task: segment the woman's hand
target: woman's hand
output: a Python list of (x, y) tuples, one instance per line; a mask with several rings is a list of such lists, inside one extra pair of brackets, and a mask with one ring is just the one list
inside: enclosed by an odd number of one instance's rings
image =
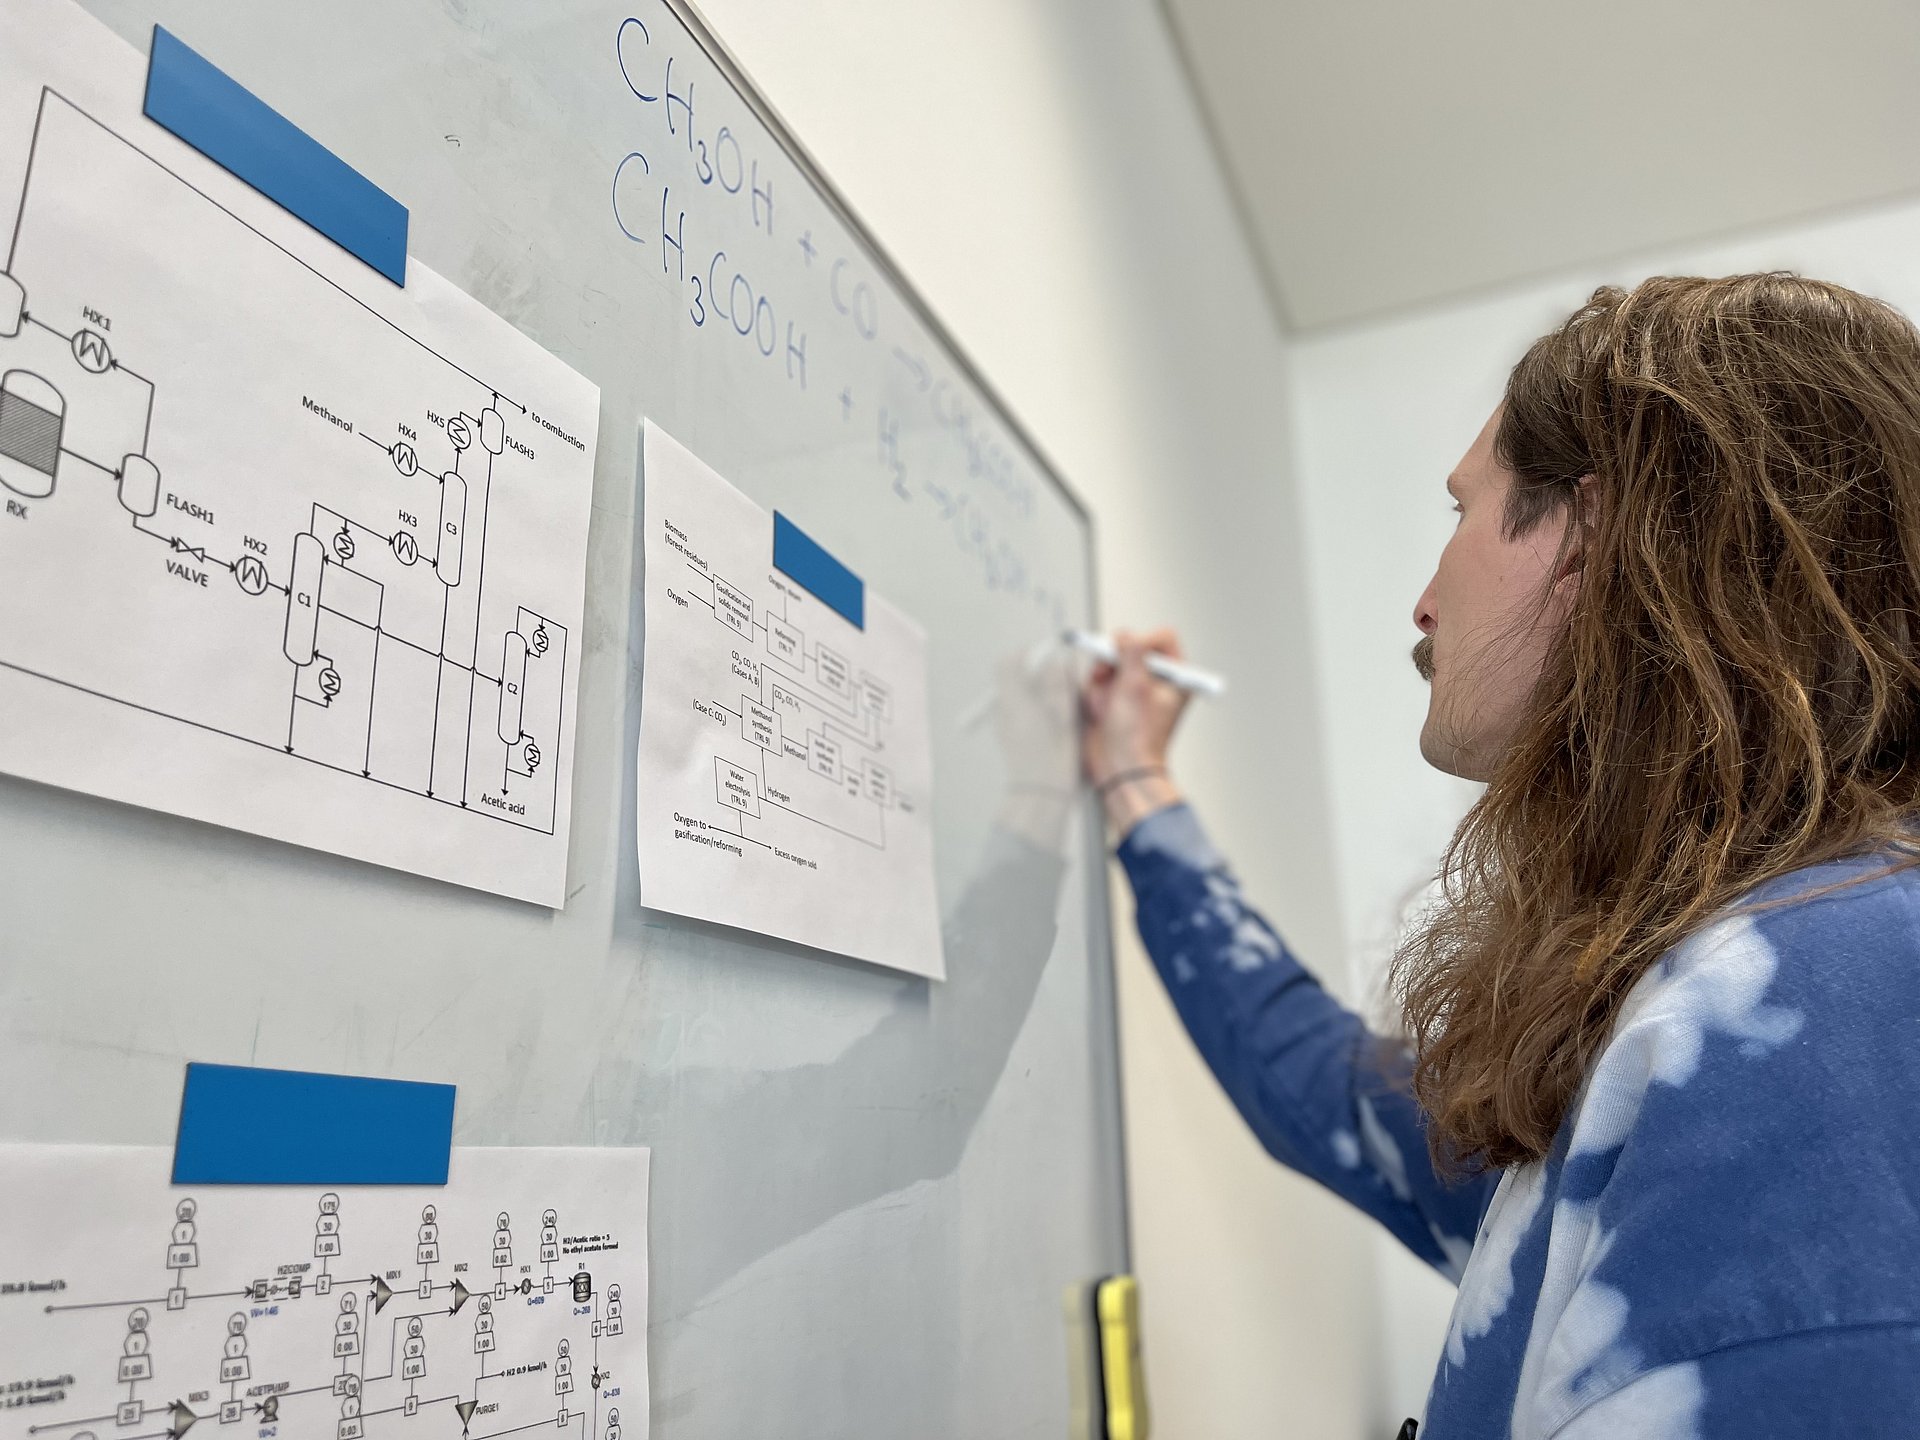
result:
[(1171, 738), (1189, 698), (1187, 692), (1149, 672), (1146, 662), (1149, 652), (1183, 659), (1178, 637), (1167, 628), (1142, 636), (1120, 631), (1114, 638), (1118, 664), (1096, 664), (1082, 691), (1082, 757), (1086, 775), (1101, 793), (1110, 825), (1122, 836), (1144, 817), (1181, 799), (1166, 766)]

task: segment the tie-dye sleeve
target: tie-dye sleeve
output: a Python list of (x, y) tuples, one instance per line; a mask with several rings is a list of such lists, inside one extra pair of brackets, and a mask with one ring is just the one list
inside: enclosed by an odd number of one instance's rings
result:
[(1279, 1161), (1317, 1181), (1376, 1218), (1422, 1259), (1457, 1281), (1494, 1182), (1490, 1175), (1450, 1185), (1442, 1182), (1429, 1162), (1422, 1117), (1405, 1083), (1411, 1063), (1403, 1048), (1383, 1043), (1321, 987), (1244, 897), (1189, 806), (1163, 809), (1137, 824), (1117, 849), (1135, 894), (1138, 926), (1147, 950), (1201, 1055), (1265, 1148)]

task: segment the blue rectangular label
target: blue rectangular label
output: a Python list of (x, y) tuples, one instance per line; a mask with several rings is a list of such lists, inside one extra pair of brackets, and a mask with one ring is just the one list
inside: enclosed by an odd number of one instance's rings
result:
[(864, 586), (861, 579), (777, 510), (774, 515), (773, 563), (775, 567), (841, 615), (857, 628), (864, 629)]
[(158, 24), (154, 27), (144, 114), (401, 286), (405, 283), (408, 209)]
[(202, 1063), (187, 1064), (172, 1180), (178, 1184), (446, 1184), (449, 1169), (455, 1087), (451, 1085)]

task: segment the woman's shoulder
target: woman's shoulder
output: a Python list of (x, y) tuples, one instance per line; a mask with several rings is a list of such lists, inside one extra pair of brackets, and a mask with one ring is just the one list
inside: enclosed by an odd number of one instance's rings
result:
[(1900, 1036), (1920, 1014), (1920, 859), (1882, 851), (1805, 867), (1760, 885), (1668, 954), (1634, 989), (1616, 1024), (1616, 1038), (1634, 1023), (1696, 1023), (1709, 1028), (1745, 1030), (1760, 1021), (1749, 1041), (1763, 1042), (1787, 1025), (1815, 1027), (1804, 1039), (1812, 1043), (1825, 1024), (1840, 1025), (1856, 1037), (1883, 1029)]
[(1574, 1148), (1606, 1148), (1647, 1127), (1754, 1126), (1790, 1126), (1801, 1133), (1794, 1152), (1873, 1144), (1920, 1106), (1920, 1067), (1910, 1062), (1916, 1022), (1920, 1022), (1920, 869), (1882, 854), (1807, 866), (1758, 888), (1670, 952), (1638, 982), (1616, 1017), (1611, 1037), (1591, 1069), (1573, 1129)]
[(1911, 1055), (1920, 1001), (1920, 871), (1889, 872), (1884, 858), (1820, 866), (1784, 877), (1698, 932), (1635, 985), (1544, 1169), (1553, 1202), (1543, 1229), (1542, 1345), (1567, 1359), (1563, 1388), (1542, 1391), (1565, 1416), (1603, 1371), (1612, 1389), (1633, 1376), (1760, 1341), (1851, 1326), (1920, 1326), (1920, 1145), (1914, 1144), (1920, 1077)]
[(1712, 1340), (1721, 1344), (1836, 1323), (1912, 1323), (1920, 1319), (1920, 1224), (1910, 1200), (1920, 1192), (1920, 1145), (1914, 1144), (1920, 1080), (1912, 1049), (1920, 1003), (1920, 870), (1889, 871), (1884, 858), (1835, 862), (1785, 877), (1691, 938), (1635, 986), (1563, 1135), (1561, 1199), (1589, 1205), (1614, 1254), (1599, 1276), (1636, 1293), (1648, 1353), (1684, 1354)]

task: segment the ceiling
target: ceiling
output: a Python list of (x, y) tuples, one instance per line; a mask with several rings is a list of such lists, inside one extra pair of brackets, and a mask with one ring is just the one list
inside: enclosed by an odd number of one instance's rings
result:
[(1164, 0), (1286, 325), (1297, 330), (1327, 327), (1556, 271), (1833, 209), (1920, 192), (1920, 2), (1904, 0), (1331, 0)]

